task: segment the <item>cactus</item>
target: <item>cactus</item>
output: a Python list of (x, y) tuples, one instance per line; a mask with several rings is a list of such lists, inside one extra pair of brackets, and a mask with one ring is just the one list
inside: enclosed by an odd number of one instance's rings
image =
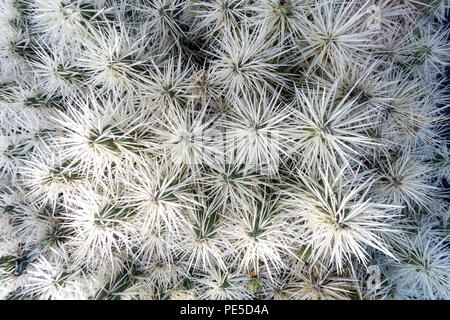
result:
[(0, 0), (0, 299), (450, 299), (449, 204), (446, 189), (450, 180), (446, 72), (450, 61), (449, 30), (444, 24), (450, 5), (448, 0), (409, 1), (225, 0), (35, 0)]

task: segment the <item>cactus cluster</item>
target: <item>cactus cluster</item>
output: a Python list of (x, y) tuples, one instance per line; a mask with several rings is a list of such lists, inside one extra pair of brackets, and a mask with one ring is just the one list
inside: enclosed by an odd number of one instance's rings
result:
[(450, 299), (449, 202), (445, 188), (450, 178), (450, 155), (447, 140), (449, 96), (445, 78), (450, 59), (449, 30), (445, 25), (449, 0), (85, 0), (0, 0), (0, 299)]

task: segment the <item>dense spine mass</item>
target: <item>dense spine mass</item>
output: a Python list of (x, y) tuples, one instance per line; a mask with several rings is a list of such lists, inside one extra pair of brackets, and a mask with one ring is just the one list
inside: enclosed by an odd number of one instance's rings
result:
[(450, 178), (447, 108), (449, 104), (445, 75), (450, 59), (449, 31), (445, 24), (449, 0), (366, 0), (362, 1), (316, 0), (72, 0), (0, 0), (0, 299), (450, 299), (449, 204), (445, 188)]

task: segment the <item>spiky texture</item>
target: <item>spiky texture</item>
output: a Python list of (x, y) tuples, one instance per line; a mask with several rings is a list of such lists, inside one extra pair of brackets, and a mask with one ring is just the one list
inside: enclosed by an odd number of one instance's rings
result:
[(225, 0), (164, 0), (148, 1), (74, 0), (0, 0), (0, 299), (449, 299), (450, 286), (449, 221), (448, 186), (450, 177), (446, 75), (449, 62), (448, 28), (442, 25), (449, 8), (449, 1)]

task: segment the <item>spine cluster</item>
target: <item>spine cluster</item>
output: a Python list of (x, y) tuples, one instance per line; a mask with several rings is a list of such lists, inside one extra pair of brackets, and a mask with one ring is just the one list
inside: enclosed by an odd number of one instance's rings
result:
[(0, 0), (0, 299), (450, 299), (449, 201), (445, 190), (450, 178), (446, 74), (450, 59), (449, 30), (445, 25), (449, 0), (207, 0)]

